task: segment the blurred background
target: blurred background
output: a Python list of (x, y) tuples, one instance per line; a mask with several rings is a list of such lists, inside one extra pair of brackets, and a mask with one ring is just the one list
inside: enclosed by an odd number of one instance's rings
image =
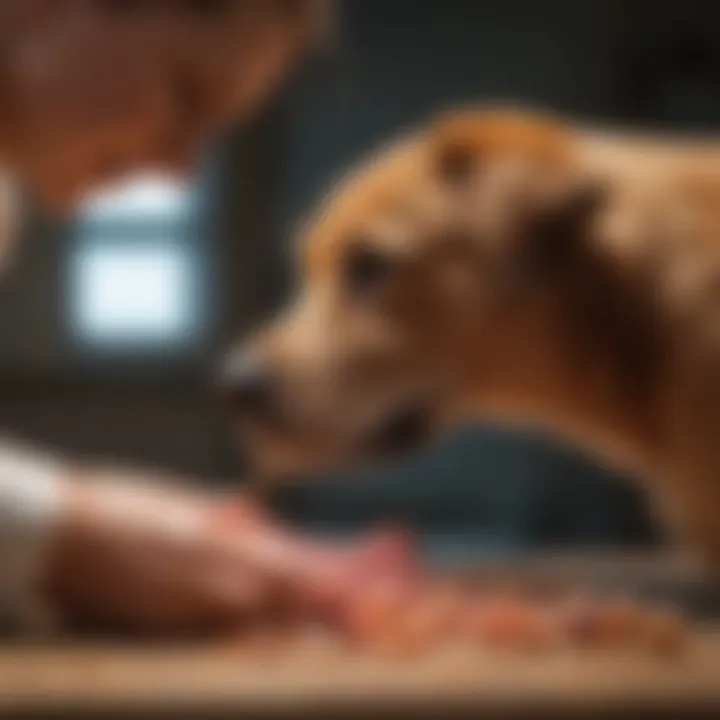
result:
[[(224, 347), (278, 306), (291, 280), (288, 247), (293, 227), (340, 171), (379, 142), (441, 108), (473, 101), (514, 100), (547, 107), (584, 119), (688, 128), (720, 128), (720, 5), (712, 0), (569, 0), (481, 2), (474, 0), (339, 0), (333, 46), (299, 72), (252, 127), (230, 134), (206, 159), (191, 183), (144, 176), (110, 193), (89, 199), (73, 219), (50, 221), (29, 208), (24, 241), (18, 245), (10, 274), (0, 286), (0, 426), (32, 441), (74, 453), (179, 471), (219, 484), (237, 484), (245, 475), (231, 428), (208, 388), (208, 376)], [(516, 553), (543, 547), (652, 544), (662, 541), (634, 487), (594, 460), (536, 437), (523, 437), (495, 428), (468, 428), (427, 455), (402, 466), (335, 475), (328, 480), (281, 492), (275, 501), (279, 510), (294, 521), (332, 532), (351, 531), (375, 522), (407, 522), (437, 553)]]

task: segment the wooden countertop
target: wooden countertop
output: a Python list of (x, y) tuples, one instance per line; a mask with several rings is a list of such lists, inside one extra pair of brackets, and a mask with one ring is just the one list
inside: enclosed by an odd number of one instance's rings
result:
[[(319, 646), (270, 651), (235, 647), (160, 647), (99, 644), (0, 646), (0, 717), (77, 717), (85, 711), (95, 717), (178, 717), (185, 715), (199, 718), (248, 716), (331, 717), (449, 716), (453, 714), (488, 717), (575, 717), (617, 715), (655, 717), (720, 717), (720, 622), (697, 623), (686, 652), (675, 658), (655, 658), (637, 653), (558, 653), (533, 657), (491, 654), (451, 655), (408, 663), (351, 655), (339, 649)], [(687, 588), (693, 579), (685, 564), (587, 558), (573, 561), (589, 577), (599, 578), (598, 568), (615, 568), (614, 577), (632, 574), (632, 562), (639, 563), (635, 579), (663, 581)], [(532, 562), (537, 575), (574, 576), (566, 562)]]
[(532, 658), (481, 656), (460, 659), (447, 657), (411, 663), (344, 657), (335, 652), (307, 652), (257, 659), (232, 650), (111, 648), (57, 649), (19, 649), (0, 651), (0, 712), (2, 716), (31, 711), (46, 718), (53, 713), (74, 717), (83, 711), (94, 713), (193, 712), (199, 717), (214, 713), (315, 715), (324, 712), (347, 715), (351, 710), (377, 713), (399, 709), (472, 709), (487, 716), (501, 712), (532, 716), (543, 711), (557, 716), (591, 710), (617, 713), (632, 710), (685, 713), (705, 711), (720, 715), (720, 628), (697, 634), (690, 649), (682, 658), (664, 659), (612, 654), (577, 655), (565, 654)]

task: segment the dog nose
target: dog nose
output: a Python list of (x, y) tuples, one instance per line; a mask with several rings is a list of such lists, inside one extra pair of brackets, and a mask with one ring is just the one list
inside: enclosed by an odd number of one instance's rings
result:
[(258, 354), (250, 350), (243, 350), (238, 353), (231, 354), (226, 360), (221, 370), (220, 377), (221, 392), (234, 409), (242, 413), (254, 414), (266, 411), (270, 405), (272, 392), (272, 384), (270, 375), (264, 362)]

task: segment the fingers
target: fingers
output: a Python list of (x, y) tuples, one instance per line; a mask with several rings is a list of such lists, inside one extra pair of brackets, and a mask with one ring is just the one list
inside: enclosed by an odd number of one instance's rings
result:
[(220, 497), (211, 502), (208, 512), (208, 520), (212, 527), (219, 532), (225, 531), (229, 532), (248, 526), (257, 526), (270, 523), (269, 518), (259, 505), (242, 496)]
[(188, 597), (193, 599), (187, 610), (189, 616), (196, 618), (199, 624), (206, 623), (208, 627), (217, 627), (237, 626), (250, 618), (259, 616), (269, 602), (270, 594), (268, 584), (255, 573), (239, 568), (222, 567), (209, 572), (203, 578), (192, 583), (188, 590)]

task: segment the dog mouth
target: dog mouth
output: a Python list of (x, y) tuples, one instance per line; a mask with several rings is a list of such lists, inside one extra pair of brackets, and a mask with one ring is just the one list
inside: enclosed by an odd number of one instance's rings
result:
[[(307, 425), (302, 429), (293, 423), (289, 423), (276, 416), (267, 415), (262, 418), (256, 418), (255, 429), (276, 437), (281, 436), (294, 439), (299, 444), (310, 446), (327, 444), (334, 446), (351, 461), (353, 457), (358, 461), (369, 460), (390, 460), (410, 454), (423, 448), (432, 440), (434, 428), (433, 414), (428, 406), (420, 404), (404, 406), (390, 413), (363, 432), (351, 437), (341, 435), (333, 442), (331, 433), (326, 429), (322, 432)], [(345, 451), (340, 450), (344, 445)]]
[(433, 435), (433, 417), (430, 408), (422, 404), (404, 406), (391, 414), (360, 441), (360, 455), (371, 458), (390, 459), (410, 454), (429, 444)]
[(228, 406), (240, 432), (240, 444), (252, 467), (265, 474), (300, 475), (355, 464), (361, 465), (397, 461), (422, 449), (431, 443), (436, 431), (436, 413), (426, 394), (403, 393), (405, 398), (397, 396), (381, 410), (358, 406), (355, 413), (347, 409), (338, 411), (333, 420), (329, 412), (319, 416), (303, 415), (276, 401), (259, 403), (249, 412), (247, 408), (241, 413), (231, 401)]

